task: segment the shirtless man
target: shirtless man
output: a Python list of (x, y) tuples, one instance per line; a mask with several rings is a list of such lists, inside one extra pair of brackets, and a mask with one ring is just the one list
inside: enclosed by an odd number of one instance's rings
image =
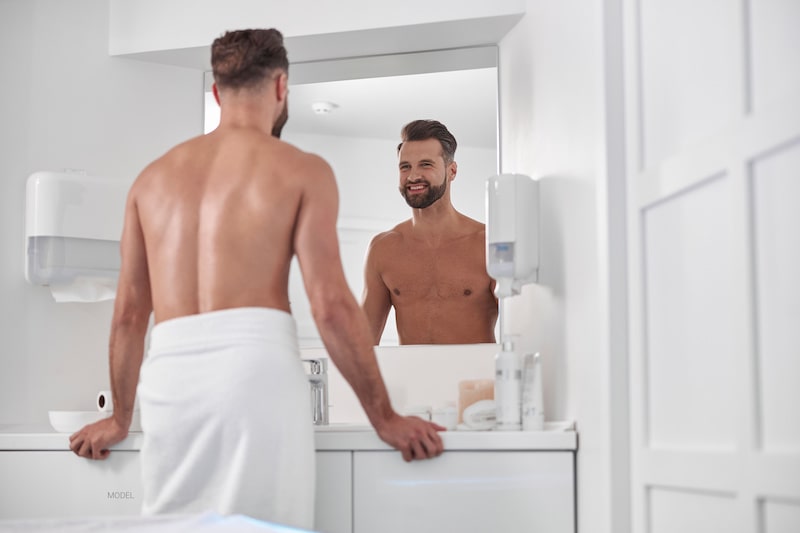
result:
[[(71, 450), (84, 458), (105, 459), (111, 446), (127, 437), (138, 387), (143, 433), (142, 461), (144, 514), (210, 512), (247, 515), (309, 529), (313, 526), (314, 450), (308, 383), (301, 361), (288, 296), (290, 261), (296, 253), (315, 320), (330, 357), (354, 389), (379, 437), (402, 452), (405, 461), (434, 457), (442, 453), (441, 427), (414, 417), (402, 417), (393, 410), (375, 358), (368, 323), (347, 285), (341, 265), (336, 230), (338, 195), (333, 171), (322, 158), (303, 152), (277, 138), (287, 118), (287, 59), (282, 37), (278, 30), (246, 30), (226, 33), (212, 44), (213, 90), (222, 111), (218, 129), (178, 145), (144, 169), (128, 193), (121, 247), (122, 262), (110, 336), (110, 378), (115, 409), (111, 417), (87, 426), (70, 437)], [(151, 311), (155, 320), (147, 359), (143, 361), (144, 341)]]
[(394, 306), (400, 344), (444, 344), (495, 343), (494, 329), (498, 314), (497, 300), (494, 295), (494, 280), (487, 274), (485, 259), (485, 225), (458, 212), (451, 203), (450, 184), (456, 177), (457, 167), (454, 157), (457, 144), (456, 140), (443, 124), (433, 120), (416, 120), (404, 126), (398, 150), (400, 192), (412, 210), (412, 218), (373, 238), (367, 253), (362, 307), (368, 319), (375, 344), (379, 344), (390, 309)]

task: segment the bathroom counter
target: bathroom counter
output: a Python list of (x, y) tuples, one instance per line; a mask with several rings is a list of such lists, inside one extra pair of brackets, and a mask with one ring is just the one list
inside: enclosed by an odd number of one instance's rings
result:
[[(577, 435), (572, 422), (552, 422), (546, 424), (544, 431), (469, 431), (457, 430), (440, 432), (445, 450), (461, 451), (482, 450), (520, 450), (541, 451), (560, 450), (573, 451), (577, 450)], [(391, 450), (389, 446), (379, 439), (376, 433), (370, 426), (341, 424), (317, 427), (315, 438), (317, 451), (354, 450), (366, 451)]]
[[(49, 450), (53, 451), (64, 450), (69, 450), (69, 433), (57, 433), (48, 424), (34, 425), (28, 425), (0, 424), (0, 451), (21, 451), (25, 450), (36, 451)], [(128, 437), (121, 442), (111, 447), (112, 450), (139, 451), (142, 445), (142, 432), (131, 432)]]
[[(441, 433), (446, 452), (433, 460), (408, 462), (379, 439), (371, 427), (361, 424), (336, 424), (315, 427), (316, 453), (315, 529), (332, 533), (402, 533), (422, 530), (509, 531), (546, 531), (550, 533), (575, 533), (575, 494), (577, 434), (572, 423), (551, 423), (541, 432), (449, 431)], [(80, 460), (69, 451), (69, 433), (56, 433), (48, 424), (34, 425), (0, 425), (0, 516), (8, 519), (138, 515), (141, 510), (142, 484), (140, 451), (144, 434), (135, 431), (111, 449), (115, 451), (104, 461)]]
[[(455, 430), (441, 433), (445, 450), (536, 450), (540, 451), (557, 450), (577, 450), (578, 444), (573, 422), (548, 422), (544, 431), (531, 432), (467, 431)], [(391, 450), (389, 446), (379, 439), (376, 433), (370, 426), (354, 424), (333, 424), (326, 426), (315, 426), (315, 442), (317, 451), (358, 450)], [(56, 432), (48, 425), (0, 425), (0, 451), (25, 450), (69, 450), (69, 434)], [(144, 435), (140, 432), (131, 432), (125, 440), (111, 447), (112, 450), (131, 451), (140, 451)]]

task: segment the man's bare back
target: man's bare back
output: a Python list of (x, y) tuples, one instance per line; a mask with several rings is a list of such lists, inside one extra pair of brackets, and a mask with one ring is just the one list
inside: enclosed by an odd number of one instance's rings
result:
[(326, 163), (316, 156), (305, 153), (262, 132), (246, 129), (219, 128), (210, 134), (190, 140), (178, 146), (148, 167), (137, 181), (133, 191), (146, 245), (156, 322), (186, 315), (234, 307), (267, 307), (290, 311), (287, 291), (290, 260), (294, 252), (294, 229), (303, 193), (310, 187), (326, 186), (320, 176), (330, 172)]
[(376, 237), (371, 246), (371, 253), (376, 271), (387, 288), (387, 293), (396, 312), (399, 339), (401, 344), (449, 344), (494, 342), (494, 327), (497, 317), (497, 304), (493, 292), (493, 281), (485, 270), (485, 226), (463, 215), (458, 232), (444, 237), (438, 246), (432, 246), (421, 237), (414, 234), (412, 221), (407, 221)]

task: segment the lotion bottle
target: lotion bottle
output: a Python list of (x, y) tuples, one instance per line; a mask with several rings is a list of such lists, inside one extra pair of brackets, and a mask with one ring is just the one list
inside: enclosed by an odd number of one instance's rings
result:
[(544, 413), (540, 353), (535, 354), (527, 353), (523, 355), (522, 364), (522, 431), (540, 431), (544, 429)]
[(514, 351), (512, 342), (504, 342), (501, 351), (495, 355), (495, 391), (496, 413), (496, 430), (505, 431), (521, 430), (521, 383), (522, 373), (520, 355)]

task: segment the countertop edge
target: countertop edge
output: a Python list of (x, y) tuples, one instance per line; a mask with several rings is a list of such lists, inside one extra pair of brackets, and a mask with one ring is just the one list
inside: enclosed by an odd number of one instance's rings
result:
[[(441, 433), (445, 450), (456, 451), (574, 451), (578, 450), (578, 433), (572, 429), (554, 429), (556, 430), (499, 432), (495, 431), (445, 431)], [(56, 433), (47, 427), (31, 427), (7, 425), (0, 425), (0, 451), (69, 451), (69, 433)], [(389, 451), (394, 450), (379, 438), (374, 430), (367, 427), (355, 429), (351, 428), (338, 430), (330, 427), (315, 432), (315, 447), (317, 451)], [(126, 439), (111, 447), (111, 451), (140, 451), (143, 441), (143, 433), (132, 431)]]

